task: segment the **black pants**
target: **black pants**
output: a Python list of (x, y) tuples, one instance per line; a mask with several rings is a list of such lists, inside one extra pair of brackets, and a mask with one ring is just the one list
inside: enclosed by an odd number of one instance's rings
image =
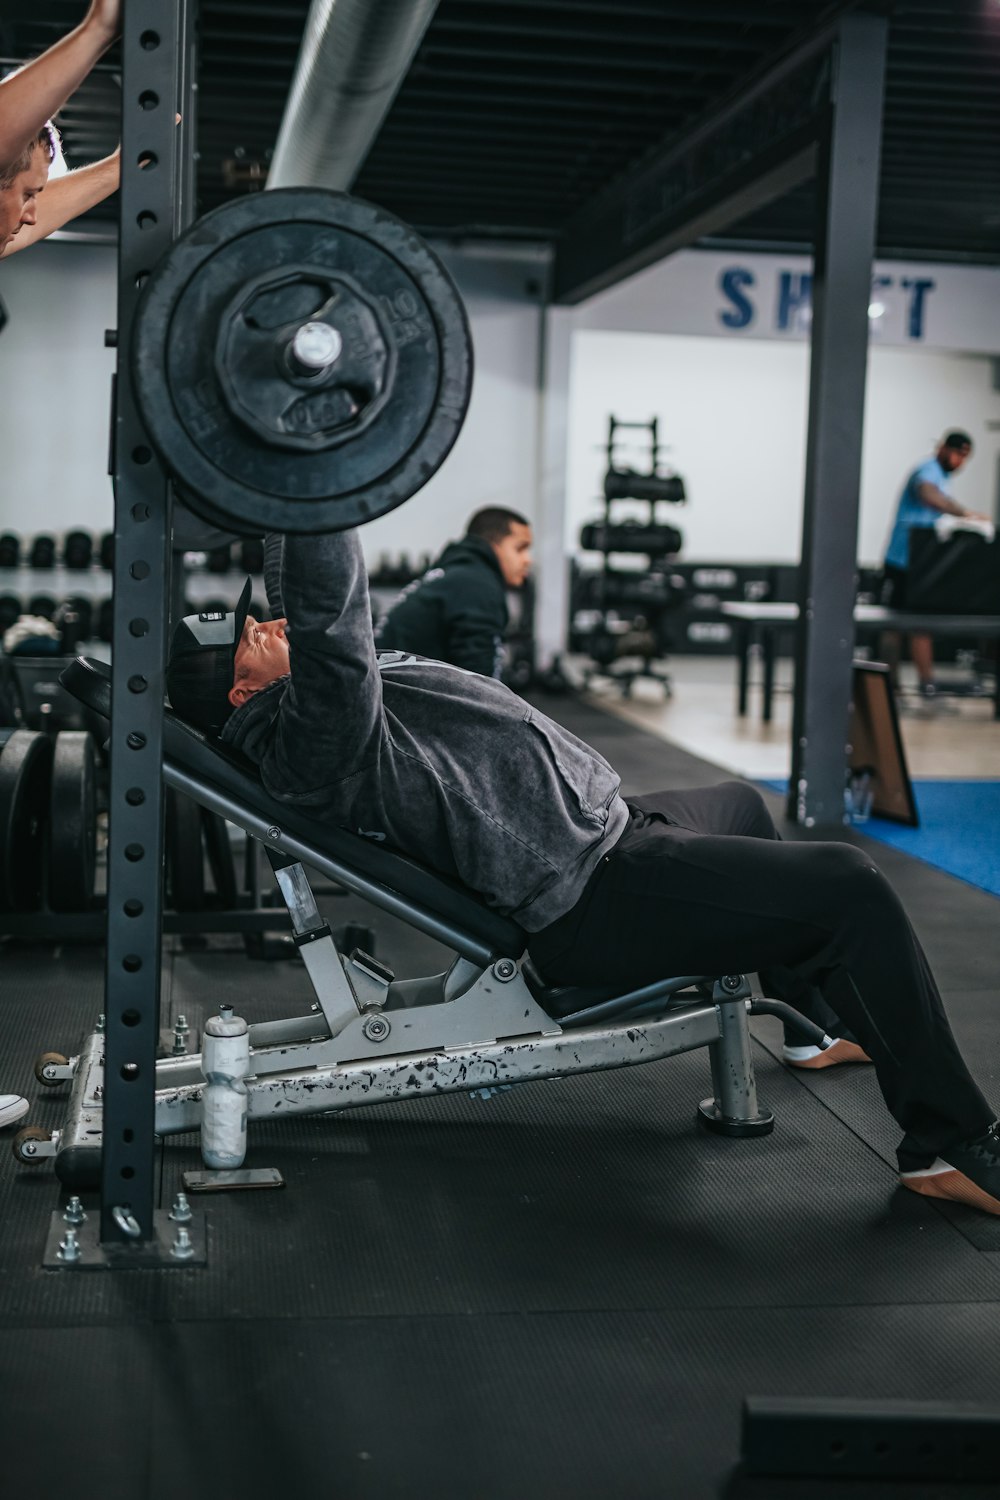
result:
[(906, 598), (909, 570), (886, 562), (883, 567), (879, 601), (882, 606), (899, 610), (906, 608)]
[[(787, 1001), (829, 1029), (829, 1011), (841, 1019), (871, 1056), (887, 1106), (906, 1134), (897, 1154), (903, 1170), (924, 1166), (957, 1142), (981, 1134), (995, 1117), (961, 1057), (925, 956), (897, 895), (867, 854), (844, 842), (781, 842), (760, 794), (745, 783), (729, 782), (715, 787), (628, 799), (632, 817), (618, 844), (601, 862), (575, 908), (529, 941), (531, 958), (550, 984), (639, 986), (674, 973), (759, 972), (766, 993)], [(816, 1014), (815, 990), (829, 1009)]]

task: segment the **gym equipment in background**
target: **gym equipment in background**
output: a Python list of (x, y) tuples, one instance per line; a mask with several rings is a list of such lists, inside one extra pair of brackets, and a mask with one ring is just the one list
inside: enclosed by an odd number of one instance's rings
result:
[(63, 563), (68, 570), (81, 571), (88, 569), (93, 561), (93, 538), (89, 533), (82, 530), (77, 530), (66, 533), (63, 545)]
[(29, 555), (29, 565), (32, 569), (48, 571), (54, 568), (56, 563), (56, 545), (55, 538), (49, 535), (38, 535), (33, 541)]
[(15, 912), (33, 911), (41, 904), (44, 878), (44, 843), (42, 831), (48, 815), (52, 775), (53, 741), (42, 732), (17, 728), (7, 738), (0, 754), (0, 910)]
[[(42, 730), (21, 727), (0, 729), (0, 934), (62, 942), (101, 940), (105, 927), (100, 825), (107, 803), (106, 759), (88, 729), (55, 730), (56, 719), (49, 715)], [(257, 864), (248, 845), (242, 884), (238, 880), (229, 826), (223, 818), (169, 788), (166, 799), (166, 929), (184, 934), (191, 942), (212, 931), (239, 933), (251, 958), (289, 957), (287, 913), (261, 902)], [(58, 691), (73, 705), (72, 718), (100, 724), (100, 742), (106, 735), (106, 722), (60, 686)], [(373, 937), (366, 931), (362, 946), (373, 952)]]
[[(580, 547), (603, 554), (603, 566), (594, 572), (574, 567), (570, 604), (570, 649), (590, 658), (583, 675), (586, 684), (595, 676), (612, 677), (629, 697), (635, 678), (648, 677), (660, 683), (668, 695), (671, 691), (670, 677), (661, 666), (671, 644), (670, 617), (683, 602), (687, 591), (684, 579), (669, 569), (668, 561), (684, 545), (681, 532), (660, 518), (657, 507), (663, 504), (679, 504), (687, 498), (684, 483), (679, 475), (661, 472), (657, 417), (647, 422), (623, 422), (610, 415), (606, 449), (608, 465), (603, 484), (605, 513), (603, 520), (582, 526)], [(623, 429), (644, 431), (649, 436), (649, 468), (644, 472), (615, 463), (616, 438)], [(612, 506), (623, 500), (648, 506), (648, 516), (612, 519)], [(646, 557), (646, 569), (613, 566), (611, 559), (615, 554)]]
[(912, 528), (909, 537), (909, 561), (905, 608), (913, 611), (988, 615), (1000, 612), (1000, 539), (989, 540), (980, 530), (959, 526), (954, 527), (945, 538), (940, 537), (936, 527)]
[(51, 910), (58, 913), (88, 911), (94, 895), (97, 855), (97, 767), (94, 740), (87, 731), (63, 731), (56, 736), (53, 750), (48, 833), (48, 902)]
[[(919, 817), (899, 727), (889, 667), (881, 663), (856, 660), (854, 664), (847, 780), (847, 811), (860, 821), (870, 812), (877, 816), (915, 827), (919, 826)], [(859, 799), (866, 798), (862, 815), (859, 819)]]

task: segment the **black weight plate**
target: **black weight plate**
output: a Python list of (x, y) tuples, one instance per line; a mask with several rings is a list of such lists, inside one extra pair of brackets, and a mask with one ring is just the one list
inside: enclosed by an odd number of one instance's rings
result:
[(63, 561), (66, 568), (72, 570), (84, 570), (90, 567), (93, 555), (93, 538), (89, 533), (81, 531), (71, 531), (65, 536), (63, 551)]
[(194, 513), (183, 502), (183, 497), (176, 489), (171, 513), (172, 533), (171, 543), (175, 552), (208, 551), (218, 546), (231, 543), (233, 539), (233, 528), (229, 522), (221, 529), (215, 525), (207, 524), (202, 516)]
[(57, 735), (53, 757), (50, 812), (48, 891), (50, 909), (55, 912), (88, 911), (93, 896), (95, 879), (97, 821), (94, 741), (87, 731), (62, 731)]
[[(138, 305), (132, 345), (135, 387), (147, 430), (168, 469), (184, 488), (186, 501), (212, 522), (242, 529), (320, 532), (354, 526), (390, 511), (418, 490), (441, 465), (458, 436), (470, 397), (472, 358), (467, 320), (458, 292), (440, 261), (411, 228), (379, 208), (345, 195), (314, 189), (284, 189), (232, 202), (210, 212), (177, 241), (151, 274)], [(388, 351), (384, 388), (355, 420), (337, 429), (315, 448), (289, 447), (280, 436), (263, 437), (235, 413), (226, 360), (234, 313), (265, 279), (281, 274), (294, 289), (316, 283), (340, 289), (378, 323), (380, 340)]]
[(52, 759), (52, 740), (40, 732), (16, 729), (0, 753), (0, 909), (18, 912), (36, 910), (41, 905), (44, 861), (44, 824), (49, 811)]
[(0, 632), (5, 632), (20, 616), (22, 612), (21, 600), (16, 596), (9, 594), (1, 594), (0, 599)]
[[(242, 519), (231, 513), (212, 507), (203, 496), (197, 496), (175, 483), (175, 497), (174, 512), (179, 508), (178, 502), (190, 519), (186, 527), (190, 531), (190, 522), (197, 520), (205, 529), (207, 534), (218, 536), (224, 531), (230, 538), (234, 533), (241, 537), (260, 535), (260, 527), (253, 517)], [(208, 546), (199, 545), (185, 550), (206, 551)]]
[(165, 811), (166, 820), (165, 827), (167, 890), (169, 904), (178, 912), (203, 910), (206, 904), (204, 851), (200, 807), (190, 799), (169, 787), (166, 792)]
[(27, 605), (26, 614), (51, 621), (55, 614), (57, 606), (57, 600), (52, 596), (41, 593), (30, 598)]
[(49, 570), (54, 568), (56, 560), (56, 543), (54, 537), (47, 535), (38, 535), (32, 545), (29, 556), (29, 567), (36, 570)]
[(98, 605), (96, 629), (96, 635), (99, 640), (111, 644), (113, 635), (113, 600), (109, 598), (100, 601)]

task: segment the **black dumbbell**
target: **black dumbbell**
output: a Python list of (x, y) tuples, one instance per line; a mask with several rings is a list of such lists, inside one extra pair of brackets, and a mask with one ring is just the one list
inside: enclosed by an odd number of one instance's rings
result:
[(82, 639), (79, 616), (72, 608), (67, 600), (58, 605), (53, 618), (53, 622), (60, 631), (60, 649), (64, 655), (76, 654), (79, 641)]
[(12, 594), (6, 593), (0, 596), (0, 632), (6, 631), (20, 616), (22, 612), (22, 607), (20, 599)]
[(89, 598), (82, 596), (71, 596), (66, 602), (68, 607), (72, 609), (78, 616), (80, 621), (80, 627), (81, 639), (86, 640), (90, 639), (94, 621), (93, 603)]
[(98, 606), (96, 634), (98, 639), (107, 643), (111, 643), (113, 635), (113, 601), (109, 598), (100, 601)]
[(0, 568), (6, 569), (15, 568), (19, 565), (20, 557), (20, 540), (14, 533), (3, 533), (0, 537)]
[(229, 572), (232, 564), (232, 552), (231, 545), (226, 545), (213, 548), (207, 553), (206, 562), (207, 571), (217, 574), (223, 574)]
[(29, 599), (25, 612), (29, 615), (40, 617), (52, 621), (57, 609), (57, 601), (52, 597), (46, 594), (37, 594)]
[(99, 558), (100, 566), (107, 571), (112, 571), (114, 564), (114, 534), (109, 532), (102, 535), (99, 546)]
[(631, 469), (617, 469), (611, 466), (604, 477), (604, 493), (607, 501), (630, 498), (644, 501), (678, 503), (683, 502), (686, 497), (684, 481), (679, 475), (650, 475), (638, 473)]
[(240, 561), (241, 569), (250, 574), (259, 574), (263, 572), (264, 558), (264, 548), (263, 541), (259, 539), (244, 539), (240, 546)]
[(89, 569), (93, 556), (93, 537), (83, 530), (75, 530), (67, 533), (64, 541), (63, 562), (67, 569), (81, 571)]
[(32, 569), (47, 570), (54, 568), (56, 560), (56, 545), (54, 537), (47, 535), (39, 535), (33, 541), (29, 557), (29, 565)]
[(74, 596), (64, 601), (57, 612), (56, 621), (62, 631), (62, 642), (64, 654), (70, 654), (76, 650), (79, 643), (90, 639), (93, 622), (93, 610), (91, 601), (81, 596)]

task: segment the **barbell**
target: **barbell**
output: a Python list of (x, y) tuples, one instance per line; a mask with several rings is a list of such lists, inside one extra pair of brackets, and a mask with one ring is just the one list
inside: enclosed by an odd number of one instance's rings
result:
[(137, 305), (131, 345), (134, 391), (149, 438), (184, 502), (208, 522), (250, 536), (269, 530), (314, 533), (350, 528), (387, 513), (406, 501), (439, 469), (459, 435), (472, 389), (472, 347), (466, 314), (458, 290), (438, 257), (413, 229), (381, 208), (339, 192), (292, 188), (234, 201), (211, 211), (178, 238), (147, 278)]

